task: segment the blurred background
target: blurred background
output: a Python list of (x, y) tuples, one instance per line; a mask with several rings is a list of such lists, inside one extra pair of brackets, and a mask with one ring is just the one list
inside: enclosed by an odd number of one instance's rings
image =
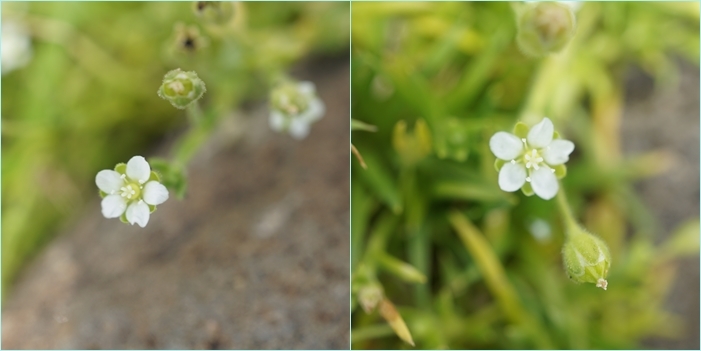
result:
[[(235, 3), (227, 29), (196, 15), (194, 2), (24, 3), (2, 3), (2, 249), (3, 347), (52, 349), (197, 348), (348, 348), (349, 337), (348, 156), (349, 65), (348, 60), (350, 8), (349, 3), (311, 2), (275, 3), (271, 2)], [(175, 68), (196, 71), (208, 87), (200, 105), (211, 122), (188, 169), (188, 190), (183, 201), (173, 196), (156, 210), (145, 229), (102, 218), (95, 174), (135, 155), (169, 157), (183, 135), (189, 134), (186, 115), (155, 94), (165, 73)], [(328, 110), (303, 141), (270, 131), (267, 102), (272, 76), (281, 74), (314, 82)]]
[[(355, 158), (352, 162), (351, 211), (352, 349), (409, 349), (414, 342), (417, 349), (529, 349), (533, 348), (580, 349), (699, 349), (699, 4), (670, 2), (592, 2), (567, 4), (576, 21), (574, 34), (560, 52), (536, 57), (524, 53), (517, 40), (520, 21), (530, 21), (516, 11), (522, 4), (500, 2), (354, 3), (352, 7), (352, 117), (356, 126), (351, 138), (368, 169)], [(563, 184), (577, 220), (608, 243), (612, 256), (608, 290), (569, 281), (562, 265), (563, 222), (554, 202), (500, 190), (488, 140), (496, 131), (511, 131), (517, 120), (532, 125), (549, 116), (562, 137), (576, 143)], [(545, 17), (543, 28), (563, 18)]]

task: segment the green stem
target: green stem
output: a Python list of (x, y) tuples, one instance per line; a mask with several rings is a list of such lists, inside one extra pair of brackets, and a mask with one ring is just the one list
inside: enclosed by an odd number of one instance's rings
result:
[(174, 165), (180, 168), (185, 167), (196, 153), (209, 137), (215, 124), (211, 123), (204, 123), (205, 115), (200, 106), (198, 100), (186, 107), (186, 114), (191, 125), (187, 133), (178, 140), (174, 146), (173, 161)]
[(564, 218), (567, 230), (565, 231), (567, 236), (569, 236), (572, 229), (580, 227), (579, 226), (572, 213), (572, 211), (567, 201), (567, 200), (564, 188), (560, 181), (560, 189), (556, 196), (557, 200), (557, 204), (560, 211)]
[(203, 118), (203, 113), (198, 101), (195, 101), (186, 107), (186, 111), (187, 117), (189, 121), (193, 127), (198, 125), (202, 122)]

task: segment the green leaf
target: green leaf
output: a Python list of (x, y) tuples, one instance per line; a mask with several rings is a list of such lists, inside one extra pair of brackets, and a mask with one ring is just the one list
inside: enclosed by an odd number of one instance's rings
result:
[(663, 255), (666, 257), (681, 257), (695, 255), (699, 253), (699, 238), (700, 226), (699, 219), (697, 218), (688, 221), (676, 228), (676, 230), (672, 233), (671, 238), (666, 241), (662, 248)]
[(394, 257), (386, 253), (383, 252), (377, 256), (378, 262), (381, 268), (385, 269), (388, 272), (410, 283), (418, 283), (422, 284), (426, 282), (426, 276), (413, 266)]
[(368, 153), (367, 157), (364, 157), (368, 168), (360, 173), (361, 177), (374, 192), (377, 197), (391, 209), (393, 213), (398, 214), (403, 211), (403, 205), (400, 196), (398, 186), (396, 180), (387, 169), (387, 166), (382, 162), (372, 153)]
[(375, 132), (377, 131), (377, 127), (373, 125), (368, 124), (355, 119), (351, 119), (351, 129), (352, 131), (359, 130), (371, 132)]

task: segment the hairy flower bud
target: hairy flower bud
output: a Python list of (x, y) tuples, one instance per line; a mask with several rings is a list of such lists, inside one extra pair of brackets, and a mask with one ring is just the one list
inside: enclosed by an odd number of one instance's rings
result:
[(384, 298), (384, 293), (381, 285), (377, 283), (371, 283), (362, 287), (358, 292), (357, 296), (360, 303), (363, 309), (367, 313), (371, 313)]
[(537, 2), (535, 3), (527, 3), (518, 11), (517, 18), (518, 31), (517, 38), (517, 42), (520, 48), (525, 54), (536, 57), (559, 51), (567, 45), (575, 33), (576, 21), (573, 8), (565, 4), (557, 2)]
[(399, 155), (403, 163), (407, 165), (414, 165), (430, 154), (432, 150), (432, 135), (426, 123), (421, 119), (416, 121), (413, 132), (407, 132), (407, 123), (403, 120), (397, 122), (394, 127), (392, 140), (392, 144), (395, 150)]
[(208, 42), (207, 38), (200, 34), (198, 27), (193, 25), (189, 26), (182, 23), (177, 23), (174, 28), (174, 36), (175, 38), (173, 44), (174, 49), (178, 52), (183, 52), (189, 54), (199, 51), (207, 46)]
[(193, 5), (193, 10), (196, 15), (201, 18), (204, 22), (219, 25), (224, 24), (232, 20), (235, 14), (235, 10), (233, 2), (229, 1), (196, 1)]
[(610, 252), (605, 242), (597, 236), (590, 233), (579, 227), (570, 228), (568, 238), (565, 243), (562, 251), (565, 268), (570, 279), (578, 283), (595, 283), (598, 288), (607, 289), (607, 283), (606, 279), (611, 263), (611, 257)]
[(158, 96), (168, 101), (175, 107), (179, 109), (183, 109), (200, 98), (207, 91), (204, 83), (197, 75), (194, 71), (187, 72), (183, 71), (178, 68), (167, 73), (164, 78), (163, 82), (158, 91)]

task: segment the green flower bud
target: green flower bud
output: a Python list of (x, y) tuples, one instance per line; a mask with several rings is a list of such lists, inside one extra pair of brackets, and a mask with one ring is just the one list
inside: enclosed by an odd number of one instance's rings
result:
[(174, 47), (177, 52), (194, 53), (200, 50), (208, 45), (208, 41), (206, 37), (202, 36), (196, 26), (187, 26), (182, 23), (177, 23), (174, 28), (174, 36), (175, 34)]
[(566, 46), (575, 33), (576, 21), (572, 7), (565, 4), (554, 2), (539, 2), (535, 3), (527, 3), (517, 11), (517, 23), (518, 27), (517, 42), (520, 48), (525, 54), (536, 57), (559, 51)]
[(163, 82), (158, 91), (158, 96), (168, 101), (175, 107), (179, 109), (183, 109), (200, 98), (207, 91), (204, 83), (197, 75), (195, 71), (185, 72), (178, 68), (167, 73), (164, 78)]
[(397, 122), (394, 127), (392, 141), (393, 146), (395, 150), (399, 155), (402, 161), (406, 165), (414, 165), (430, 154), (432, 150), (432, 135), (426, 123), (421, 119), (416, 121), (413, 132), (407, 132), (407, 126), (406, 122), (402, 120)]
[(234, 18), (235, 12), (233, 1), (198, 1), (193, 3), (193, 10), (196, 15), (201, 18), (204, 22), (219, 25), (228, 23)]
[(563, 248), (563, 262), (568, 275), (572, 280), (578, 283), (595, 283), (598, 288), (607, 289), (607, 283), (606, 279), (611, 263), (611, 257), (610, 252), (605, 242), (600, 238), (579, 227), (570, 228), (568, 236)]
[(360, 288), (357, 295), (360, 304), (365, 312), (368, 313), (372, 312), (377, 306), (384, 298), (384, 293), (382, 287), (379, 283), (373, 282), (374, 283), (369, 283)]

